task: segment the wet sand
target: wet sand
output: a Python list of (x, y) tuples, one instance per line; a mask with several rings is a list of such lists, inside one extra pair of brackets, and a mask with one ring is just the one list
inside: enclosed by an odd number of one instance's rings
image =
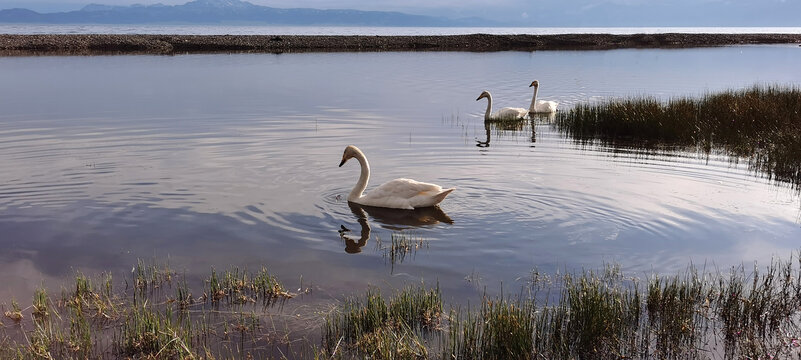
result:
[(52, 55), (69, 54), (82, 55), (105, 54), (169, 54), (192, 53), (246, 52), (280, 53), (287, 52), (381, 51), (470, 51), (475, 52), (494, 51), (585, 50), (631, 48), (664, 48), (720, 46), (740, 44), (756, 44), (801, 43), (801, 34), (691, 34), (667, 33), (657, 34), (613, 35), (609, 34), (523, 35), (491, 35), (483, 34), (440, 36), (327, 36), (305, 35), (96, 35), (0, 35), (0, 55)]

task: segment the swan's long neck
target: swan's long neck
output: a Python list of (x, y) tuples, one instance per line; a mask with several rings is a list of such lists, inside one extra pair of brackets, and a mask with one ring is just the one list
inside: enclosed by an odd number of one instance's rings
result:
[(531, 112), (535, 110), (536, 101), (538, 89), (538, 86), (534, 86), (534, 91), (532, 99), (530, 104), (529, 111)]
[(356, 202), (362, 195), (366, 187), (369, 180), (370, 175), (370, 171), (369, 164), (364, 154), (359, 151), (354, 157), (357, 159), (360, 164), (361, 170), (359, 179), (351, 192), (348, 197), (348, 201)]
[(492, 99), (491, 95), (486, 96), (487, 100), (488, 100), (485, 115), (485, 120), (489, 120), (491, 118), (492, 104)]

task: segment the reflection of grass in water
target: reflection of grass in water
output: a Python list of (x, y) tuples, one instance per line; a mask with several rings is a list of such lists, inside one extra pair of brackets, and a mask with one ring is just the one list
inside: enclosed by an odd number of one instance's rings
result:
[(598, 141), (615, 145), (631, 145), (645, 147), (675, 146), (694, 147), (708, 152), (713, 148), (721, 148), (731, 155), (749, 157), (749, 165), (753, 170), (763, 172), (773, 179), (801, 186), (801, 88), (772, 86), (755, 87), (749, 89), (710, 94), (697, 99), (687, 98), (676, 98), (663, 102), (652, 98), (618, 99), (595, 104), (581, 104), (568, 111), (557, 113), (555, 126), (580, 143)]
[(392, 266), (402, 263), (408, 256), (414, 257), (419, 249), (425, 248), (429, 248), (429, 242), (421, 237), (414, 234), (403, 232), (392, 232), (389, 245), (384, 243), (379, 236), (376, 236), (376, 247), (378, 251), (381, 251), (384, 258), (389, 259)]
[[(801, 258), (775, 262), (747, 273), (743, 266), (726, 273), (700, 273), (693, 267), (677, 275), (652, 276), (646, 280), (625, 277), (618, 266), (566, 275), (546, 275), (533, 271), (530, 282), (517, 296), (484, 296), (477, 307), (454, 307), (445, 314), (439, 287), (411, 286), (399, 291), (387, 300), (373, 287), (364, 296), (351, 298), (326, 315), (315, 314), (322, 331), (322, 347), (307, 338), (292, 347), (290, 340), (276, 345), (285, 330), (266, 325), (277, 315), (255, 305), (248, 312), (243, 309), (259, 297), (288, 298), (280, 283), (265, 271), (252, 273), (235, 269), (213, 273), (206, 280), (205, 296), (192, 297), (185, 282), (180, 281), (175, 293), (150, 289), (133, 301), (133, 294), (113, 293), (109, 275), (94, 280), (80, 274), (56, 302), (42, 289), (36, 290), (31, 306), (24, 308), (15, 303), (2, 307), (7, 314), (20, 314), (19, 325), (0, 327), (0, 359), (75, 358), (240, 358), (268, 356), (278, 345), (287, 357), (313, 356), (317, 358), (363, 357), (412, 359), (431, 358), (502, 359), (513, 358), (747, 358), (788, 357), (801, 355), (798, 336), (801, 326)], [(223, 293), (215, 301), (211, 291)]]

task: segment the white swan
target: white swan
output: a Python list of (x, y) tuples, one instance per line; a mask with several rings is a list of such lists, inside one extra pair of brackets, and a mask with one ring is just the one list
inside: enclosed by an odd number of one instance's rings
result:
[(349, 144), (344, 151), (340, 167), (350, 158), (355, 158), (359, 161), (361, 168), (361, 173), (358, 181), (348, 197), (348, 201), (362, 205), (377, 207), (403, 209), (410, 209), (437, 206), (454, 188), (444, 190), (438, 185), (402, 178), (389, 181), (379, 186), (366, 195), (362, 195), (368, 183), (370, 172), (369, 164), (364, 154), (355, 146)]
[(551, 113), (556, 112), (557, 107), (558, 103), (554, 101), (536, 100), (539, 84), (538, 80), (534, 80), (529, 87), (534, 87), (534, 92), (530, 106), (528, 111), (531, 113)]
[(480, 95), (476, 100), (477, 101), (483, 98), (487, 98), (488, 102), (484, 118), (486, 120), (518, 119), (524, 118), (529, 112), (529, 110), (522, 108), (517, 108), (507, 107), (501, 108), (497, 113), (492, 113), (492, 98), (491, 94), (487, 91), (483, 91)]

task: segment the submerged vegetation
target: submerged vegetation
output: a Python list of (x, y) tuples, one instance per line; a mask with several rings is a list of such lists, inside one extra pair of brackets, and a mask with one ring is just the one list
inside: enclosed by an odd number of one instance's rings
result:
[(795, 87), (755, 86), (748, 89), (709, 94), (700, 98), (674, 98), (665, 102), (652, 98), (618, 99), (592, 104), (581, 104), (565, 112), (557, 113), (556, 126), (580, 143), (599, 142), (619, 146), (670, 147), (691, 147), (707, 153), (713, 150), (721, 150), (731, 155), (748, 159), (749, 167), (764, 174), (773, 179), (790, 183), (797, 187), (801, 186), (801, 89)]
[(543, 275), (535, 271), (520, 292), (510, 295), (485, 295), (475, 304), (456, 304), (447, 308), (439, 286), (411, 285), (385, 298), (377, 288), (369, 288), (364, 296), (351, 297), (324, 313), (312, 312), (310, 332), (294, 340), (287, 337), (288, 331), (270, 322), (282, 309), (269, 306), (292, 297), (278, 280), (263, 269), (255, 273), (234, 269), (218, 272), (213, 269), (200, 296), (192, 296), (185, 279), (166, 267), (147, 266), (139, 262), (125, 291), (115, 292), (111, 275), (90, 278), (77, 273), (73, 284), (54, 299), (44, 287), (36, 290), (29, 307), (17, 302), (3, 306), (4, 316), (0, 330), (0, 359), (126, 358), (143, 359), (218, 359), (254, 357), (416, 359), (437, 358), (486, 359), (584, 358), (601, 359), (644, 358), (781, 358), (801, 356), (801, 257), (793, 256), (788, 261), (775, 260), (766, 267), (734, 268), (727, 272), (701, 270), (691, 267), (679, 274), (665, 276), (627, 277), (616, 267), (565, 275)]
[[(184, 279), (167, 267), (149, 266), (140, 261), (134, 269), (124, 291), (115, 292), (111, 274), (103, 274), (95, 280), (78, 272), (70, 289), (63, 289), (59, 298), (50, 297), (44, 288), (36, 289), (31, 306), (22, 309), (15, 301), (5, 315), (15, 326), (0, 328), (0, 359), (92, 359), (113, 358), (168, 359), (224, 358), (249, 354), (258, 354), (266, 340), (258, 336), (263, 319), (255, 313), (265, 314), (268, 305), (292, 297), (266, 269), (252, 273), (235, 268), (218, 273), (214, 270), (204, 282), (205, 288), (201, 296), (193, 297)], [(262, 307), (245, 307), (261, 302)]]

